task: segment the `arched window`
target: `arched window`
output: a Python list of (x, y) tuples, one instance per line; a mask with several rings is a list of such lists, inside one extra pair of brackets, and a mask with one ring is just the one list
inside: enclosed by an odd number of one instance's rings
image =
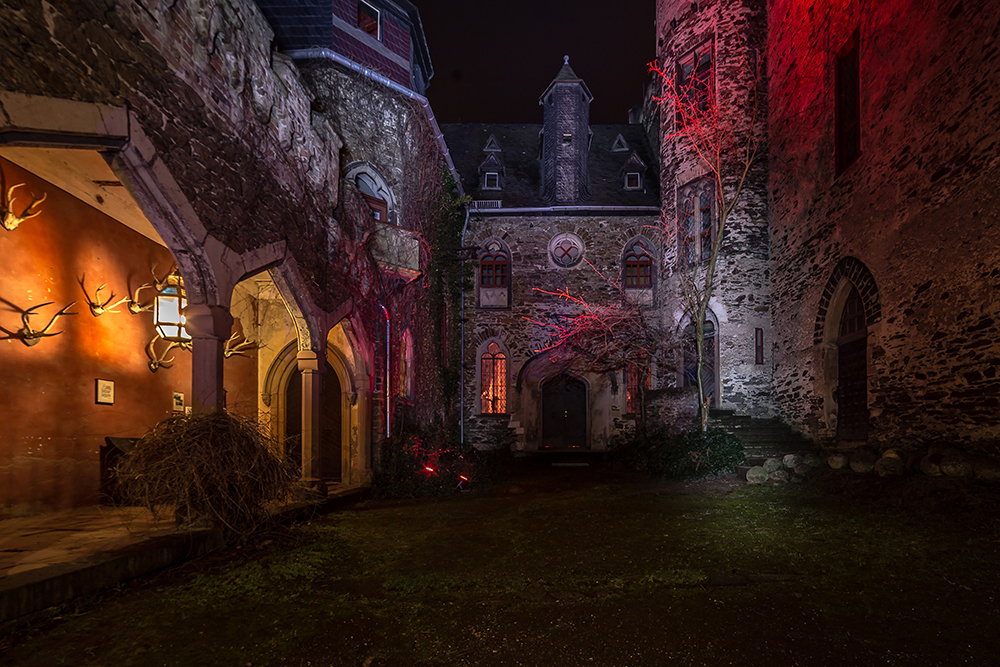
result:
[(397, 225), (395, 199), (384, 178), (369, 163), (360, 162), (349, 165), (345, 170), (345, 178), (356, 186), (372, 212), (372, 216), (376, 221), (387, 224)]
[(510, 270), (509, 254), (499, 241), (489, 241), (480, 257), (479, 270), (479, 304), (481, 308), (506, 308), (509, 304), (510, 278)]
[(497, 342), (490, 342), (481, 358), (480, 380), (481, 392), (480, 397), (482, 414), (507, 414), (507, 358)]
[(707, 179), (701, 179), (683, 187), (678, 193), (678, 247), (681, 266), (692, 265), (710, 259), (714, 240), (715, 218), (714, 204), (715, 200), (713, 183)]
[(652, 257), (643, 241), (637, 241), (627, 248), (624, 257), (624, 285), (626, 289), (652, 288), (653, 284), (653, 270)]
[(626, 403), (626, 414), (636, 414), (640, 405), (640, 387), (644, 390), (649, 390), (651, 387), (651, 376), (648, 364), (641, 362), (639, 364), (626, 366), (625, 371)]

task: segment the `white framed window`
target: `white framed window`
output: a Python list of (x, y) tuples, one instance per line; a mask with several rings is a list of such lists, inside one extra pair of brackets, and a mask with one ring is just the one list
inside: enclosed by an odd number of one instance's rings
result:
[(363, 0), (359, 0), (358, 4), (357, 23), (358, 27), (373, 37), (381, 41), (382, 37), (381, 11)]
[(501, 189), (500, 182), (500, 174), (497, 172), (484, 172), (484, 180), (483, 189), (494, 189), (498, 190)]
[(639, 172), (627, 172), (625, 175), (625, 189), (632, 190), (641, 189), (641, 176)]

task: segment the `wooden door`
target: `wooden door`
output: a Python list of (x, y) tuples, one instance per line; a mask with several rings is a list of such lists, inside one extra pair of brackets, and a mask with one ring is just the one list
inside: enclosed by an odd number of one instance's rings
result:
[(322, 406), (320, 421), (320, 454), (321, 458), (320, 475), (325, 479), (340, 482), (342, 473), (342, 425), (341, 421), (342, 411), (342, 390), (339, 378), (331, 366), (327, 364), (324, 379)]
[(867, 387), (867, 330), (862, 299), (856, 288), (852, 288), (841, 317), (838, 340), (837, 439), (844, 441), (864, 441), (868, 439), (869, 419)]
[(586, 426), (586, 385), (579, 379), (563, 374), (544, 383), (542, 389), (542, 449), (588, 449)]

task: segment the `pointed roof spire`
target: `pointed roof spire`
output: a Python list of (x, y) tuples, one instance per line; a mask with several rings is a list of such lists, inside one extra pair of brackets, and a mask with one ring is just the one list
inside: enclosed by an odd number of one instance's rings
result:
[(569, 56), (565, 54), (563, 65), (553, 80), (539, 98), (539, 103), (543, 104), (544, 100), (554, 85), (562, 83), (578, 83), (582, 88), (585, 94), (588, 103), (593, 100), (593, 96), (590, 92), (585, 83), (574, 71), (569, 64)]

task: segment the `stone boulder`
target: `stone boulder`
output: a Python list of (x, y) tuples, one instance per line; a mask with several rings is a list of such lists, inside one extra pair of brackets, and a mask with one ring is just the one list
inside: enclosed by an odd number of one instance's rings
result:
[(803, 463), (811, 468), (815, 468), (820, 466), (824, 462), (820, 455), (814, 452), (808, 452), (803, 458)]
[(792, 476), (787, 471), (783, 469), (779, 469), (774, 471), (769, 474), (769, 479), (772, 483), (781, 484), (787, 483)]
[(877, 460), (874, 466), (875, 473), (880, 477), (893, 477), (903, 475), (905, 468), (905, 464), (903, 460), (895, 456), (884, 455)]
[(782, 462), (785, 468), (789, 469), (793, 469), (802, 462), (802, 457), (796, 454), (787, 454), (783, 457)]
[(746, 476), (747, 482), (750, 484), (761, 484), (769, 480), (769, 474), (763, 466), (753, 466), (747, 471)]
[(831, 469), (838, 470), (845, 469), (848, 465), (849, 460), (847, 455), (843, 453), (835, 453), (828, 456), (827, 463)]
[(859, 447), (851, 452), (849, 456), (849, 465), (852, 470), (857, 473), (864, 474), (871, 473), (879, 457), (874, 451), (867, 447)]
[(782, 469), (784, 464), (781, 459), (775, 458), (769, 458), (764, 462), (763, 466), (768, 473), (771, 473)]
[(929, 476), (940, 476), (943, 474), (940, 467), (941, 460), (943, 459), (943, 455), (939, 453), (927, 453), (921, 460), (919, 466), (922, 473)]
[(983, 458), (977, 459), (974, 463), (974, 473), (976, 478), (985, 481), (1000, 481), (1000, 464), (996, 460)]
[(942, 457), (940, 464), (940, 469), (942, 473), (950, 477), (967, 477), (973, 474), (974, 468), (972, 460), (964, 454), (950, 454)]

